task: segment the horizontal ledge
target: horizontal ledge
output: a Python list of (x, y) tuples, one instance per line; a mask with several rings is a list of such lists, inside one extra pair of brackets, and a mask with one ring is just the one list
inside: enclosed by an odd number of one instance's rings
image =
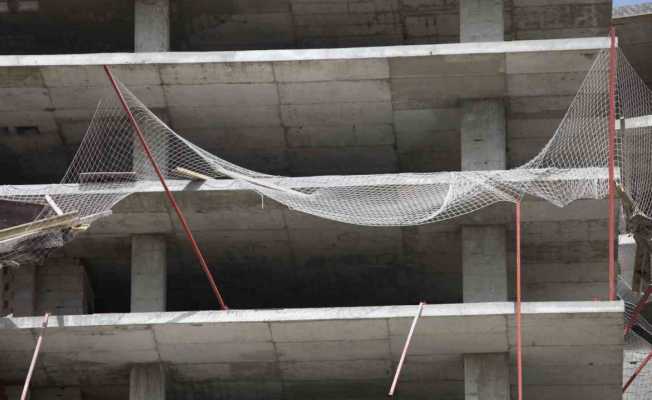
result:
[[(78, 315), (72, 316), (54, 316), (50, 318), (49, 328), (80, 328), (98, 326), (165, 325), (270, 322), (292, 322), (389, 319), (396, 318), (413, 318), (418, 305), (409, 306), (387, 306), (286, 309), (174, 312), (105, 314)], [(623, 301), (576, 301), (572, 302), (527, 302), (522, 304), (522, 312), (524, 316), (533, 315), (594, 314), (622, 313), (624, 309)], [(514, 302), (495, 302), (493, 303), (476, 303), (425, 305), (421, 318), (492, 316), (510, 316), (514, 314)], [(42, 317), (22, 317), (20, 318), (0, 318), (0, 331), (20, 329), (36, 329), (41, 327)]]
[[(438, 184), (443, 185), (460, 180), (460, 172), (441, 172), (439, 173), (414, 173), (303, 177), (283, 177), (261, 178), (257, 180), (288, 188), (333, 187), (397, 185), (396, 177), (400, 177), (402, 185), (417, 185)], [(161, 185), (158, 181), (139, 181), (118, 185), (110, 185), (105, 189), (93, 184), (84, 185), (76, 184), (13, 185), (0, 186), (0, 197), (9, 196), (29, 196), (79, 194), (138, 193), (163, 192)], [(608, 168), (578, 168), (559, 170), (533, 169), (515, 169), (503, 171), (477, 171), (476, 180), (483, 178), (492, 179), (502, 174), (501, 180), (511, 182), (526, 182), (526, 177), (520, 175), (528, 172), (542, 175), (541, 182), (566, 181), (593, 179), (597, 181), (608, 179)], [(188, 180), (171, 179), (166, 181), (171, 191), (237, 191), (252, 190), (254, 186), (245, 182), (229, 179), (213, 179), (202, 182), (195, 182)], [(543, 175), (555, 172), (553, 177)]]
[(610, 47), (609, 37), (593, 37), (591, 38), (531, 40), (492, 42), (388, 46), (344, 48), (264, 50), (224, 51), (218, 52), (168, 52), (146, 53), (109, 53), (87, 54), (35, 55), (0, 56), (0, 67), (59, 66), (111, 65), (154, 64), (180, 64), (292, 61), (317, 60), (334, 60), (432, 56), (515, 53), (551, 51), (568, 51), (606, 49)]

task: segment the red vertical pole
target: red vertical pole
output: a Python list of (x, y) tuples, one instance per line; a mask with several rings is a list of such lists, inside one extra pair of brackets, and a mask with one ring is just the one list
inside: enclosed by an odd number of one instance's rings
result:
[(516, 250), (515, 248), (516, 257), (515, 298), (515, 312), (516, 334), (516, 348), (517, 376), (518, 400), (522, 400), (523, 396), (523, 378), (522, 355), (522, 330), (521, 307), (521, 222), (521, 204), (519, 199), (516, 203)]
[(30, 365), (21, 396), (20, 400), (26, 400), (28, 397), (28, 393), (31, 381), (42, 343), (45, 331), (47, 327), (49, 318), (49, 313), (45, 313), (42, 325), (42, 329), (37, 340), (33, 356)]
[(652, 352), (650, 352), (628, 380), (623, 387), (623, 394), (633, 382), (640, 373), (646, 366), (652, 358)]
[(144, 151), (160, 181), (166, 195), (178, 218), (196, 256), (209, 282), (211, 288), (219, 303), (220, 307), (224, 310), (228, 309), (225, 303), (204, 257), (185, 218), (184, 214), (179, 207), (174, 196), (167, 185), (160, 169), (154, 158), (141, 130), (141, 129), (128, 106), (126, 101), (113, 76), (109, 67), (105, 65), (104, 69), (129, 120)]
[(608, 129), (609, 134), (608, 145), (608, 171), (609, 175), (608, 182), (609, 195), (608, 204), (608, 227), (609, 231), (608, 238), (609, 242), (608, 244), (609, 258), (608, 262), (609, 272), (608, 276), (609, 282), (609, 300), (612, 301), (616, 300), (616, 291), (615, 244), (616, 224), (615, 183), (615, 169), (616, 121), (616, 108), (615, 104), (616, 88), (616, 36), (615, 29), (612, 25), (610, 29), (610, 44), (609, 71), (609, 106)]

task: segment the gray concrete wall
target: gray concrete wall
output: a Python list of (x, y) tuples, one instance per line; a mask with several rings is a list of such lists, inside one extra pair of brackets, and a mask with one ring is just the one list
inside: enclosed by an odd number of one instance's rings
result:
[[(18, 66), (16, 59), (5, 57), (6, 67), (0, 69), (0, 93), (13, 101), (0, 104), (0, 128), (8, 128), (0, 146), (0, 161), (6, 165), (0, 172), (1, 183), (50, 182), (59, 181), (84, 133), (99, 98), (113, 98), (102, 70), (96, 64), (102, 61), (127, 64), (113, 70), (143, 101), (189, 140), (233, 162), (268, 173), (300, 175), (446, 171), (460, 169), (461, 99), (504, 98), (507, 111), (507, 167), (515, 167), (537, 153), (552, 135), (591, 64), (596, 48), (606, 44), (606, 40), (580, 40), (546, 42), (508, 42), (498, 45), (462, 44), (415, 47), (368, 48), (363, 50), (318, 50), (192, 54), (169, 53), (153, 59), (137, 55), (21, 59), (19, 64), (46, 63), (55, 67)], [(17, 127), (35, 127), (23, 135), (9, 129)], [(73, 62), (87, 65), (60, 65)]]
[[(460, 6), (457, 0), (427, 0), (411, 1), (387, 0), (333, 0), (326, 2), (315, 2), (311, 0), (170, 0), (172, 50), (187, 51), (246, 49), (342, 47), (458, 42), (460, 35)], [(135, 48), (134, 31), (135, 14), (133, 0), (50, 0), (40, 2), (38, 11), (26, 12), (0, 13), (0, 54), (35, 54), (131, 51)], [(611, 0), (559, 0), (551, 4), (537, 0), (505, 0), (504, 16), (506, 38), (516, 40), (596, 36), (606, 34), (611, 17)]]
[(629, 61), (634, 67), (649, 87), (652, 87), (652, 57), (649, 56), (652, 54), (652, 14), (642, 15), (629, 17), (615, 18), (614, 22), (617, 32), (619, 40), (619, 44)]
[[(452, 222), (404, 228), (368, 228), (332, 222), (291, 211), (267, 199), (263, 209), (259, 196), (252, 192), (222, 192), (176, 193), (229, 303), (234, 308), (254, 308), (412, 304), (422, 300), (432, 303), (453, 303), (462, 301), (462, 225), (507, 224), (511, 232), (507, 236), (507, 260), (513, 267), (513, 205), (502, 204)], [(168, 245), (168, 310), (214, 309), (217, 304), (174, 216), (169, 214), (164, 197), (160, 194), (135, 194), (117, 206), (113, 216), (97, 222), (87, 234), (81, 236), (66, 247), (68, 255), (82, 257), (88, 261), (96, 292), (98, 312), (129, 311), (130, 235), (152, 233), (166, 235)], [(606, 234), (606, 203), (599, 201), (581, 201), (561, 210), (544, 202), (526, 201), (523, 206), (525, 300), (555, 300), (559, 299), (590, 300), (606, 296)], [(507, 288), (511, 290), (513, 283), (510, 278)]]

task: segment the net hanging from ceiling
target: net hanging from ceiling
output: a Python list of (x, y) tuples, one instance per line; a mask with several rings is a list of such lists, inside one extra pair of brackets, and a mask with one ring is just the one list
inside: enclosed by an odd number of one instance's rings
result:
[[(122, 83), (118, 84), (166, 179), (173, 182), (188, 178), (184, 171), (190, 171), (212, 178), (231, 177), (241, 188), (255, 191), (295, 210), (336, 221), (367, 226), (405, 226), (439, 222), (471, 213), (498, 202), (515, 202), (527, 194), (543, 199), (561, 207), (579, 199), (602, 199), (608, 195), (609, 50), (599, 52), (569, 108), (549, 142), (535, 158), (518, 168), (510, 170), (309, 177), (291, 178), (264, 174), (236, 165), (206, 151), (185, 139), (165, 124)], [(0, 201), (38, 206), (35, 220), (71, 214), (82, 224), (106, 215), (119, 200), (158, 180), (135, 136), (126, 114), (116, 100), (100, 103), (81, 144), (60, 185), (47, 186), (48, 190), (31, 193), (20, 187), (0, 186)], [(617, 70), (617, 104), (616, 179), (621, 189), (630, 199), (635, 215), (652, 216), (652, 93), (620, 52)], [(60, 246), (66, 239), (59, 227), (19, 236), (0, 246), (0, 260), (20, 261), (21, 256)]]

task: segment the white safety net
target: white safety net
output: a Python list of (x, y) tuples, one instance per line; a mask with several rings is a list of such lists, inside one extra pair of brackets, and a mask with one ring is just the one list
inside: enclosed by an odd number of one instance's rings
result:
[[(517, 169), (496, 171), (476, 171), (289, 178), (264, 174), (233, 164), (196, 146), (171, 129), (140, 101), (122, 83), (118, 84), (166, 180), (173, 183), (187, 178), (187, 170), (213, 178), (230, 177), (245, 189), (253, 190), (295, 210), (344, 223), (372, 226), (405, 226), (438, 222), (473, 212), (498, 202), (513, 202), (528, 194), (546, 200), (561, 207), (577, 199), (603, 199), (608, 193), (609, 125), (609, 50), (599, 53), (566, 114), (549, 142), (534, 159)], [(100, 105), (61, 185), (48, 186), (47, 193), (36, 189), (33, 194), (20, 187), (0, 186), (0, 200), (30, 203), (44, 206), (37, 219), (49, 218), (57, 214), (53, 201), (62, 213), (74, 213), (85, 223), (106, 213), (121, 199), (148, 184), (156, 183), (157, 178), (133, 131), (126, 114), (115, 99)], [(652, 94), (620, 52), (618, 56), (617, 95), (619, 126), (617, 143), (616, 172), (618, 181), (634, 203), (636, 212), (647, 216), (652, 215), (652, 198), (649, 192), (652, 181), (652, 139), (649, 117), (652, 113)], [(15, 260), (22, 254), (52, 247), (48, 242), (61, 235), (61, 228), (49, 232), (32, 234), (0, 249), (0, 260)]]

